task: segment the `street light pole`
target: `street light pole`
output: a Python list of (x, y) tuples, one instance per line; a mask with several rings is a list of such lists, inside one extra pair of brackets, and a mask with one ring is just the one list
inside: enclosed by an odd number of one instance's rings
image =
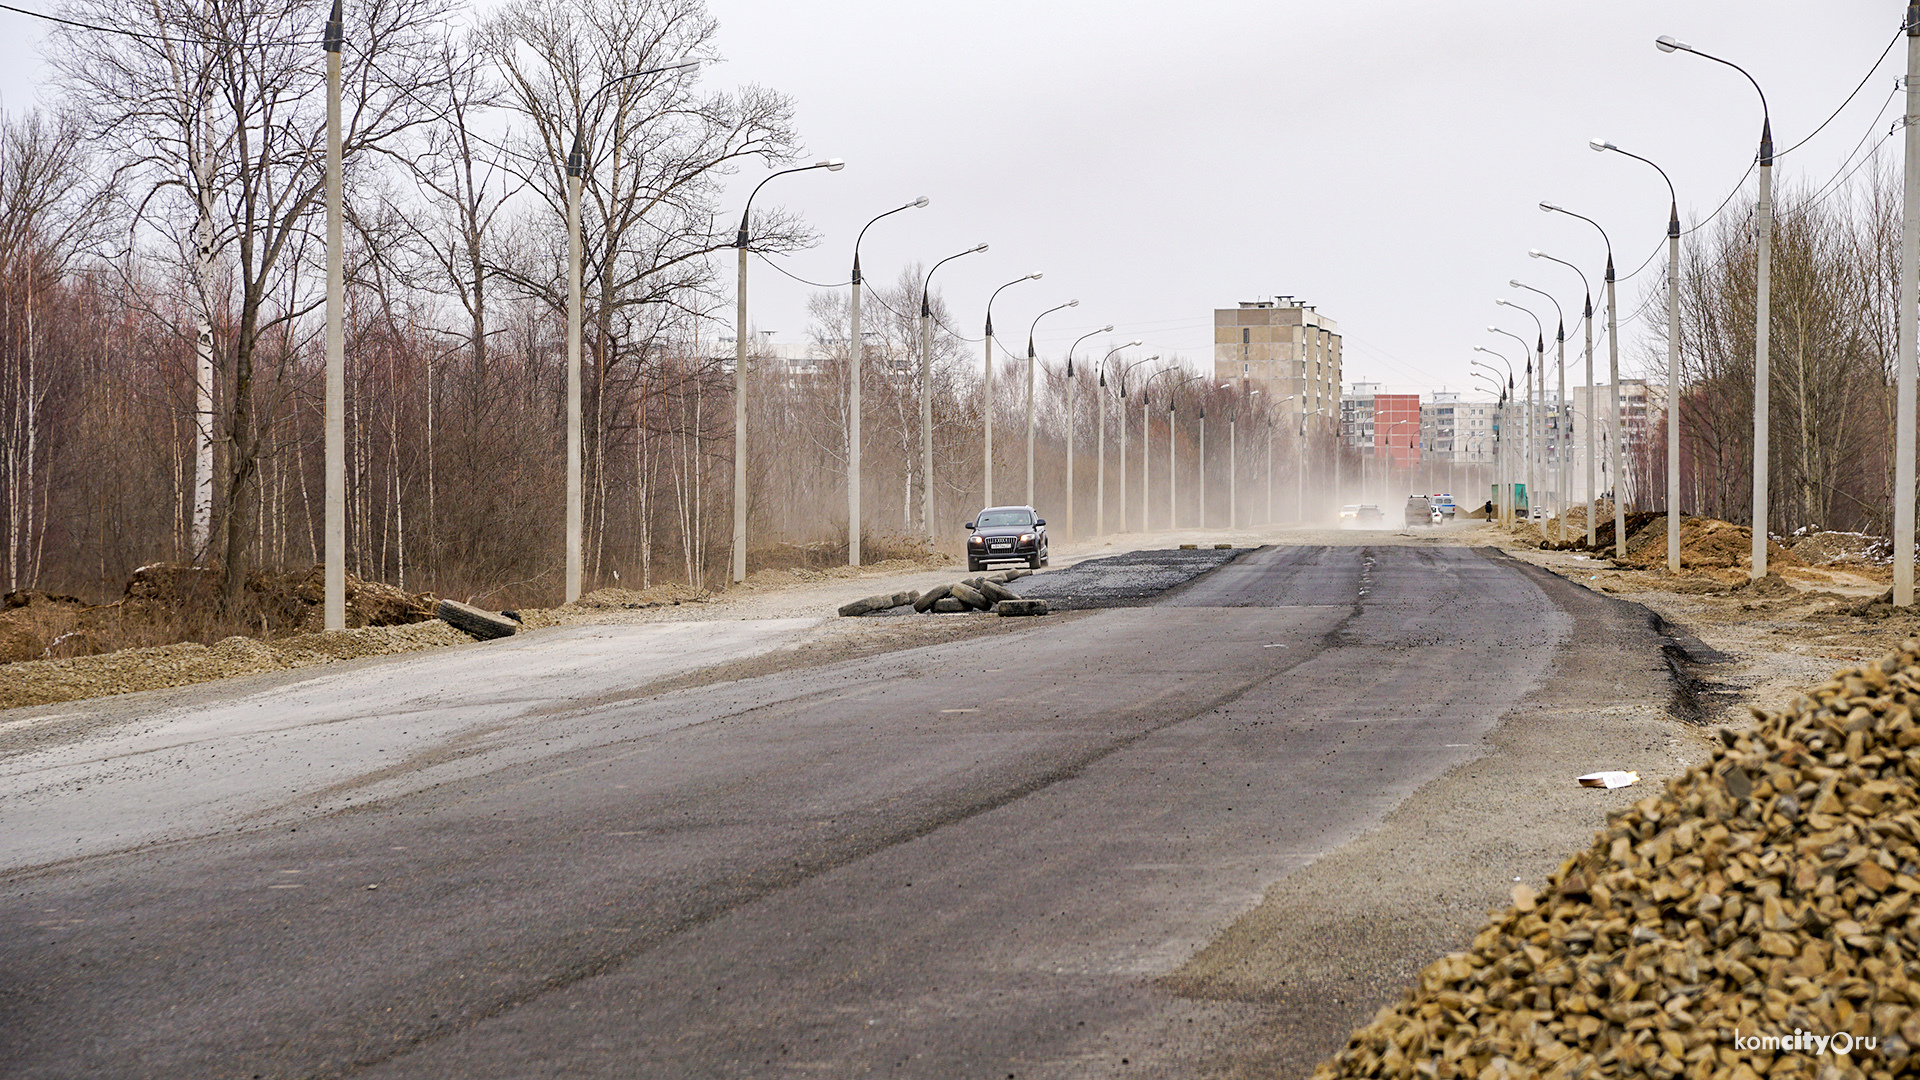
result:
[[(1108, 351), (1100, 363), (1096, 391), (1098, 402), (1097, 437), (1096, 508), (1096, 527), (1093, 535), (1100, 536), (1105, 534), (1104, 498), (1104, 452), (1106, 421), (1106, 369), (1114, 354), (1124, 349), (1142, 344), (1142, 340), (1136, 339)], [(1125, 494), (1125, 413), (1123, 409), (1120, 414), (1122, 432), (1121, 455), (1121, 504), (1124, 520)], [(1121, 389), (1124, 396), (1124, 381)]]
[(930, 287), (933, 274), (945, 263), (969, 254), (988, 251), (988, 243), (981, 244), (936, 262), (928, 271), (923, 282), (921, 312), (921, 336), (922, 340), (920, 412), (922, 453), (922, 527), (930, 538), (933, 534), (933, 489), (932, 384), (932, 363), (933, 317), (930, 304)]
[[(732, 580), (737, 583), (745, 580), (747, 534), (747, 440), (746, 376), (750, 330), (747, 318), (747, 258), (749, 247), (749, 221), (751, 201), (766, 184), (780, 175), (823, 168), (837, 172), (845, 166), (841, 159), (829, 159), (809, 165), (777, 171), (757, 184), (746, 201), (736, 239), (738, 275), (735, 337), (736, 349), (734, 380), (734, 459)], [(569, 346), (570, 398), (574, 405), (569, 424), (578, 425), (577, 405), (579, 354), (578, 324), (579, 282), (577, 199), (579, 184), (576, 176), (573, 186), (575, 256), (572, 300), (576, 315)], [(578, 471), (577, 432), (570, 427), (570, 469)], [(578, 511), (577, 490), (570, 484), (569, 515), (570, 527)], [(569, 547), (570, 565), (579, 555), (577, 541)], [(577, 590), (577, 579), (570, 570), (572, 588)]]
[(1529, 257), (1546, 259), (1572, 269), (1582, 279), (1584, 312), (1586, 377), (1589, 394), (1589, 407), (1586, 412), (1585, 444), (1587, 448), (1585, 459), (1586, 468), (1585, 491), (1587, 502), (1587, 547), (1595, 547), (1597, 540), (1597, 498), (1594, 485), (1594, 447), (1593, 436), (1594, 391), (1592, 362), (1593, 326), (1593, 312), (1590, 287), (1583, 271), (1573, 264), (1546, 254), (1538, 249), (1531, 249)]
[[(1517, 447), (1520, 457), (1520, 468), (1516, 470), (1515, 479), (1528, 487), (1528, 520), (1538, 493), (1533, 472), (1532, 404), (1533, 392), (1533, 350), (1519, 336), (1490, 325), (1487, 330), (1512, 338), (1522, 345), (1526, 382), (1520, 417), (1521, 436)], [(1497, 304), (1513, 306), (1520, 310), (1526, 310), (1505, 300), (1496, 300)]]
[(1593, 138), (1588, 145), (1597, 152), (1613, 151), (1647, 164), (1660, 174), (1670, 191), (1670, 216), (1668, 226), (1668, 334), (1669, 384), (1667, 391), (1668, 434), (1667, 459), (1667, 543), (1669, 572), (1676, 573), (1680, 570), (1679, 459), (1680, 370), (1679, 269), (1681, 236), (1677, 210), (1677, 195), (1670, 178), (1658, 165), (1648, 159), (1624, 150), (1605, 138)]
[(993, 396), (994, 376), (992, 354), (994, 335), (991, 313), (991, 306), (998, 293), (1006, 288), (1024, 281), (1041, 279), (1043, 273), (1037, 271), (1006, 283), (994, 290), (987, 303), (984, 333), (983, 424), (983, 506), (994, 506), (993, 489), (994, 458), (993, 445)]
[(1113, 325), (1109, 325), (1076, 338), (1067, 351), (1065, 380), (1067, 455), (1066, 484), (1066, 536), (1075, 537), (1073, 512), (1075, 491), (1074, 477), (1075, 453), (1075, 435), (1074, 426), (1075, 414), (1073, 353), (1080, 342), (1098, 334), (1112, 331)]
[[(1556, 338), (1558, 377), (1558, 388), (1554, 411), (1553, 463), (1548, 466), (1548, 481), (1556, 483), (1554, 506), (1557, 528), (1556, 534), (1559, 542), (1565, 542), (1564, 511), (1567, 502), (1566, 449), (1567, 437), (1564, 356), (1565, 339), (1564, 313), (1556, 299), (1546, 292), (1512, 279), (1509, 286), (1536, 293), (1546, 298), (1554, 305), (1558, 322)], [(1541, 371), (1541, 393), (1544, 414), (1544, 364)], [(1553, 479), (1553, 468), (1558, 467), (1558, 480)]]
[(1901, 272), (1899, 288), (1896, 463), (1893, 499), (1894, 604), (1909, 608), (1914, 603), (1916, 330), (1916, 308), (1920, 308), (1920, 0), (1909, 0), (1904, 28), (1908, 36), (1904, 146), (1903, 224), (1901, 239)]
[(343, 29), (341, 0), (335, 0), (323, 34), (327, 68), (326, 243), (325, 442), (324, 450), (326, 473), (324, 523), (325, 528), (323, 629), (331, 631), (345, 629), (345, 490), (343, 282), (342, 210), (342, 137), (341, 96)]
[[(1513, 523), (1514, 503), (1512, 487), (1517, 470), (1512, 465), (1512, 446), (1504, 446), (1505, 453), (1501, 453), (1502, 447), (1497, 442), (1496, 451), (1496, 467), (1499, 472), (1505, 523), (1510, 527)], [(1502, 395), (1501, 414), (1498, 419), (1507, 435), (1511, 435), (1511, 424), (1506, 423), (1506, 402), (1513, 397), (1514, 385), (1514, 375), (1510, 360), (1496, 351), (1483, 346), (1474, 346), (1474, 351), (1483, 352), (1501, 360), (1506, 369), (1505, 389)], [(1484, 363), (1473, 361), (1475, 365), (1484, 368), (1493, 375), (1495, 383), (1499, 385), (1499, 371)]]
[[(1169, 526), (1170, 531), (1177, 528), (1177, 471), (1175, 455), (1177, 444), (1175, 421), (1178, 388), (1203, 377), (1195, 374), (1169, 386)], [(1201, 449), (1204, 453), (1204, 404), (1200, 412)], [(1204, 527), (1204, 515), (1202, 515), (1202, 527)]]
[(929, 197), (921, 196), (914, 201), (875, 216), (857, 234), (851, 273), (849, 389), (850, 404), (848, 421), (847, 478), (849, 544), (849, 566), (859, 566), (861, 561), (862, 420), (864, 348), (861, 324), (861, 300), (863, 281), (859, 251), (866, 230), (884, 217), (912, 208), (922, 208), (929, 204)]
[(1615, 271), (1610, 239), (1603, 227), (1593, 220), (1543, 200), (1539, 205), (1543, 212), (1560, 213), (1586, 222), (1600, 233), (1607, 251), (1607, 259), (1604, 277), (1609, 324), (1608, 331), (1610, 387), (1609, 435), (1610, 477), (1614, 515), (1616, 556), (1622, 557), (1626, 555), (1625, 516), (1622, 482), (1622, 434), (1617, 339), (1617, 308), (1615, 302)]
[(1761, 98), (1763, 125), (1758, 151), (1758, 191), (1755, 215), (1757, 236), (1754, 425), (1752, 480), (1752, 531), (1750, 579), (1763, 578), (1767, 571), (1769, 524), (1770, 388), (1770, 279), (1772, 211), (1771, 178), (1774, 154), (1769, 111), (1764, 92), (1751, 74), (1737, 64), (1699, 50), (1665, 34), (1656, 40), (1656, 47), (1667, 53), (1684, 51), (1732, 68), (1747, 78)]
[(1026, 478), (1025, 505), (1033, 507), (1034, 503), (1036, 356), (1034, 340), (1034, 332), (1040, 319), (1054, 312), (1078, 306), (1079, 300), (1073, 299), (1064, 304), (1045, 310), (1035, 317), (1030, 327), (1027, 349), (1026, 450)]
[[(1151, 531), (1150, 514), (1150, 387), (1153, 380), (1180, 371), (1179, 367), (1168, 367), (1152, 374), (1143, 381), (1141, 397), (1143, 424), (1142, 507), (1141, 518), (1143, 531)], [(1172, 431), (1170, 426), (1168, 442), (1172, 442)], [(1169, 530), (1174, 526), (1170, 517)], [(1172, 459), (1170, 451), (1170, 464)]]

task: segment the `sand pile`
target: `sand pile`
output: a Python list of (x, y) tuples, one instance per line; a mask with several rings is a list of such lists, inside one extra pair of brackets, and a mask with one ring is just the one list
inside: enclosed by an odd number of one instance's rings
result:
[[(1493, 918), (1466, 950), (1430, 964), (1402, 1003), (1381, 1010), (1315, 1077), (1622, 1077), (1901, 1076), (1920, 1064), (1920, 907), (1920, 640), (1879, 663), (1839, 673), (1781, 714), (1762, 714), (1750, 733), (1723, 732), (1710, 760), (1669, 784), (1667, 790), (1611, 817), (1591, 848), (1563, 864), (1543, 889), (1515, 886), (1513, 906)], [(1839, 1053), (1840, 1040), (1801, 1045), (1798, 1034), (1847, 1037), (1849, 1052)], [(1747, 1041), (1792, 1037), (1790, 1048)]]

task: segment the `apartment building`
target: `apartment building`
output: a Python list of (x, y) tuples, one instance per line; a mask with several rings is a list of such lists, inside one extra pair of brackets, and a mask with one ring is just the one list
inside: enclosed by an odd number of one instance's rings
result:
[(1236, 307), (1214, 311), (1214, 378), (1220, 382), (1234, 381), (1247, 390), (1260, 390), (1276, 413), (1339, 415), (1342, 361), (1342, 345), (1336, 322), (1288, 295), (1240, 303)]

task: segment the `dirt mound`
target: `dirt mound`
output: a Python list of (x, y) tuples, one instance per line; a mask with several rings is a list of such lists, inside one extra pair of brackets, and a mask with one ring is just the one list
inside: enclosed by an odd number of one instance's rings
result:
[(1787, 545), (1796, 557), (1808, 565), (1827, 565), (1839, 563), (1848, 563), (1872, 565), (1885, 560), (1891, 545), (1887, 538), (1852, 532), (1825, 532), (1810, 528), (1796, 532), (1788, 538)]
[[(269, 636), (316, 631), (324, 624), (324, 568), (318, 567), (287, 573), (256, 572), (250, 575), (237, 610), (223, 611), (217, 570), (180, 564), (154, 564), (135, 570), (119, 601), (92, 606), (77, 598), (23, 590), (7, 594), (0, 615), (0, 663), (90, 656), (122, 649), (166, 646), (184, 642), (213, 643), (243, 632)], [(432, 619), (433, 596), (409, 593), (394, 586), (347, 577), (345, 618), (348, 628), (408, 625)]]
[[(1589, 850), (1565, 862), (1542, 890), (1516, 885), (1513, 905), (1484, 926), (1469, 948), (1428, 965), (1402, 1003), (1382, 1009), (1315, 1077), (1708, 1077), (1910, 1075), (1920, 1043), (1920, 783), (1920, 641), (1876, 664), (1842, 672), (1743, 735), (1724, 732), (1709, 761), (1610, 819)], [(1800, 1034), (1845, 1037), (1819, 1046), (1799, 1043)]]
[(0, 663), (62, 655), (75, 655), (87, 651), (87, 634), (80, 621), (89, 606), (79, 598), (30, 590), (16, 590), (6, 593), (0, 604)]
[[(1710, 518), (1682, 518), (1680, 528), (1680, 555), (1683, 570), (1748, 568), (1751, 561), (1752, 532), (1748, 527)], [(1630, 527), (1626, 564), (1647, 568), (1665, 564), (1667, 545), (1666, 516), (1662, 514), (1655, 516), (1637, 531)], [(1770, 539), (1767, 546), (1769, 566), (1794, 567), (1801, 565), (1800, 560), (1780, 544)]]

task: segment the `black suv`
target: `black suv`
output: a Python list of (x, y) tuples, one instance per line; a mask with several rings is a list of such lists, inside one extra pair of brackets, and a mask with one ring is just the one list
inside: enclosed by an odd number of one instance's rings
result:
[(967, 541), (967, 562), (969, 571), (979, 572), (991, 561), (1024, 561), (1031, 568), (1036, 569), (1048, 565), (1048, 543), (1045, 527), (1046, 523), (1031, 506), (1000, 506), (983, 509), (966, 527), (972, 532)]

